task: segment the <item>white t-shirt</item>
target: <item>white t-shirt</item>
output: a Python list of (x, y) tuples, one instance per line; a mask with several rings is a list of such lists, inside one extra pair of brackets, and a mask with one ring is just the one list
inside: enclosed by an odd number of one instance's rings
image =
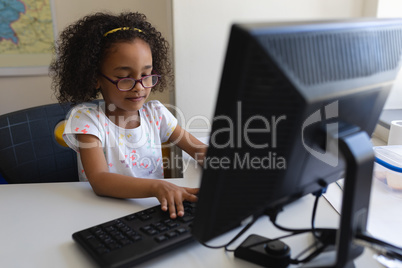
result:
[(76, 134), (88, 134), (96, 136), (101, 142), (105, 156), (110, 172), (136, 177), (145, 178), (163, 178), (163, 161), (161, 148), (161, 144), (167, 141), (177, 125), (177, 119), (158, 101), (153, 101), (146, 102), (139, 111), (140, 117), (140, 126), (133, 129), (126, 129), (116, 126), (105, 114), (105, 104), (84, 103), (76, 106), (70, 111), (63, 136), (68, 146), (77, 152), (79, 177), (83, 181), (87, 180), (81, 161)]

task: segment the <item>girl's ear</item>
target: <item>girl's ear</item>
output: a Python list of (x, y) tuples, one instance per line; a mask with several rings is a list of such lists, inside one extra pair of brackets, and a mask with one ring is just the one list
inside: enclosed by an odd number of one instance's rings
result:
[(99, 78), (97, 79), (96, 88), (98, 90), (100, 90), (101, 85), (100, 84)]

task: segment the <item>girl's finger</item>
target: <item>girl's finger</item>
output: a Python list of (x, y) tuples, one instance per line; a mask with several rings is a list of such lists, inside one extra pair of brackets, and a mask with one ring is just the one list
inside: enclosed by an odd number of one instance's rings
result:
[(163, 211), (167, 211), (168, 210), (167, 201), (164, 197), (160, 202), (161, 204), (161, 208)]
[(170, 216), (172, 219), (176, 218), (177, 214), (176, 216), (176, 207), (175, 202), (173, 197), (172, 196), (168, 202), (168, 207), (170, 215)]
[(184, 207), (182, 201), (183, 203), (184, 197), (183, 199), (184, 195), (183, 193), (183, 198), (181, 195), (177, 196), (176, 197), (176, 204), (177, 216), (182, 217), (184, 214)]

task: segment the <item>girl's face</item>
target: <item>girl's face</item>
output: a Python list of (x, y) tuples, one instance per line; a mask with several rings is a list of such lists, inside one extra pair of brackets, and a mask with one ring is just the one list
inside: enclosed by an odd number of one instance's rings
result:
[[(149, 45), (141, 39), (137, 38), (130, 42), (122, 42), (114, 44), (107, 52), (106, 56), (101, 64), (101, 73), (113, 80), (117, 80), (123, 78), (130, 78), (139, 79), (152, 73), (152, 54)], [(145, 102), (149, 95), (151, 90), (150, 88), (144, 88), (138, 81), (132, 90), (126, 91), (121, 91), (117, 89), (116, 85), (111, 82), (101, 75), (98, 79), (97, 88), (100, 88), (106, 105), (107, 113), (109, 114), (126, 117), (132, 115), (137, 115), (139, 110)]]

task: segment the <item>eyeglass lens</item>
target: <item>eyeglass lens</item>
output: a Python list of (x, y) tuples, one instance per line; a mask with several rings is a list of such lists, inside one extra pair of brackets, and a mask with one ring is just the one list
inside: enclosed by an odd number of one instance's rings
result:
[[(134, 79), (128, 78), (126, 79), (119, 80), (119, 81), (117, 85), (120, 90), (130, 90), (135, 87), (136, 82)], [(152, 87), (156, 85), (158, 81), (158, 76), (154, 75), (150, 75), (152, 76), (147, 76), (142, 78), (141, 81), (142, 85), (147, 88)]]

